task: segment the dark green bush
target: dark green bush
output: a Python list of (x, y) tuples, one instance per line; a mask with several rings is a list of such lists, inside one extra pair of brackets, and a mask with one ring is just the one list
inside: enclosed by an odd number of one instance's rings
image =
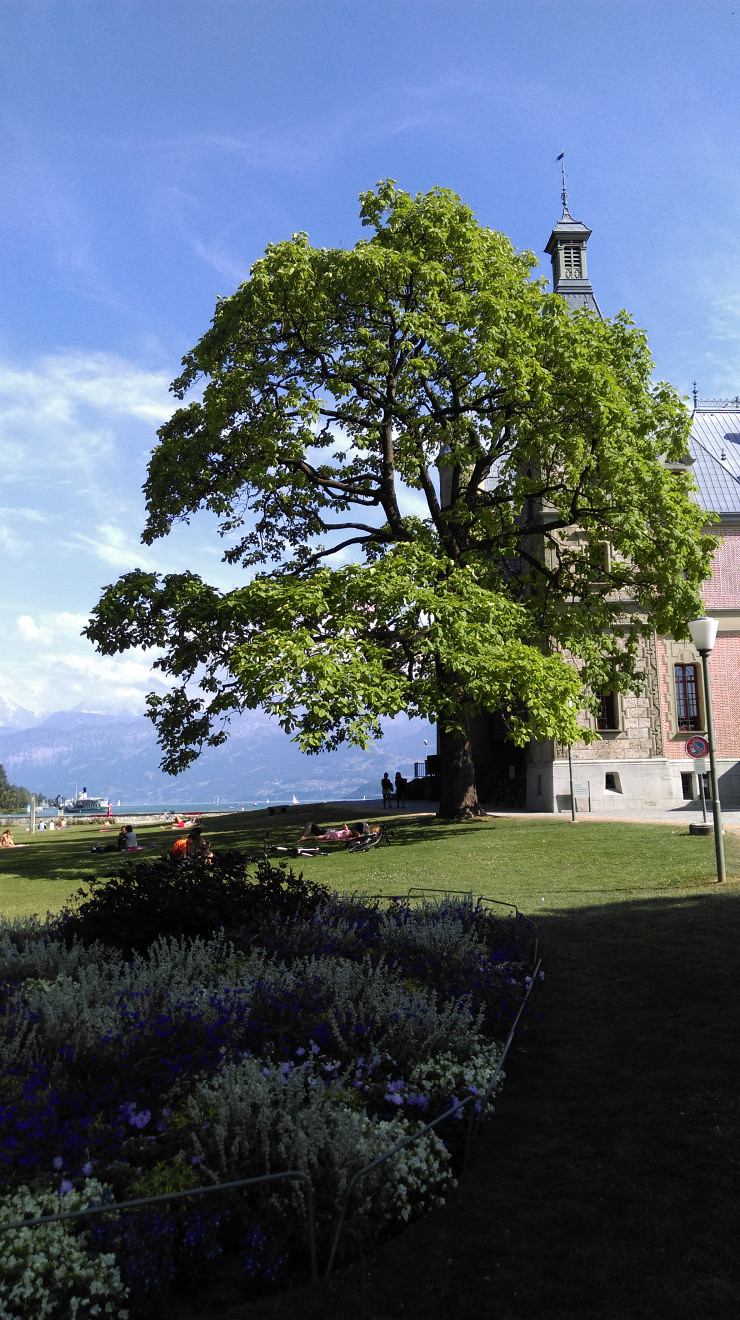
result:
[(76, 936), (87, 944), (98, 940), (125, 953), (144, 952), (155, 939), (164, 936), (191, 938), (209, 935), (218, 928), (240, 935), (273, 914), (290, 915), (312, 909), (329, 895), (327, 889), (296, 875), (283, 864), (274, 867), (267, 860), (251, 867), (251, 875), (243, 858), (237, 851), (216, 852), (212, 865), (184, 865), (165, 858), (154, 861), (124, 862), (112, 877), (85, 877), (86, 885), (60, 914), (60, 924), (67, 938)]

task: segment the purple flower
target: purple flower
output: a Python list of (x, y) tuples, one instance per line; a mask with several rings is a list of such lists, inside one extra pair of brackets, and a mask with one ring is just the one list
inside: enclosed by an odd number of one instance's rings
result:
[(147, 1110), (143, 1110), (138, 1113), (132, 1113), (129, 1118), (129, 1123), (139, 1129), (143, 1129), (149, 1122), (151, 1118), (151, 1113)]
[(409, 1093), (406, 1098), (407, 1102), (410, 1106), (416, 1106), (423, 1110), (428, 1109), (429, 1099), (426, 1095), (419, 1093)]
[(69, 1192), (73, 1190), (73, 1185), (71, 1181), (65, 1179), (62, 1182), (59, 1189), (59, 1195), (62, 1196)]
[(62, 1169), (64, 1161), (61, 1156), (56, 1156), (53, 1161), (53, 1165), (54, 1169), (58, 1171)]
[(93, 1172), (93, 1168), (92, 1163), (88, 1162), (82, 1166), (82, 1172), (85, 1177), (90, 1177)]

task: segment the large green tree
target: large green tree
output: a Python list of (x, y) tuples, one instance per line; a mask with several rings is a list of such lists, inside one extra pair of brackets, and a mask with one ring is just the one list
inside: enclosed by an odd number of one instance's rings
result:
[(703, 515), (689, 499), (690, 478), (668, 467), (686, 451), (689, 415), (672, 387), (651, 381), (652, 365), (644, 336), (623, 313), (611, 321), (569, 310), (532, 275), (535, 259), (478, 222), (457, 196), (441, 188), (412, 198), (388, 180), (361, 197), (361, 218), (372, 233), (349, 250), (313, 248), (304, 233), (269, 247), (237, 292), (219, 302), (210, 329), (187, 357), (172, 390), (181, 401), (200, 382), (202, 394), (181, 406), (161, 429), (145, 483), (148, 517), (142, 540), (149, 545), (202, 508), (217, 514), (227, 561), (244, 567), (244, 585), (221, 593), (193, 573), (163, 576), (136, 570), (108, 587), (86, 632), (105, 654), (136, 646), (161, 648), (156, 664), (174, 682), (169, 695), (148, 698), (169, 772), (177, 773), (207, 744), (221, 743), (230, 714), (259, 706), (276, 715), (308, 752), (378, 736), (378, 718), (403, 712), (437, 721), (443, 814), (477, 809), (468, 733), (475, 712), (500, 711), (513, 741), (579, 738), (578, 708), (604, 686), (628, 690), (639, 684), (638, 639), (648, 628), (683, 636), (687, 620), (701, 609), (697, 585), (707, 576), (713, 542), (702, 534)]

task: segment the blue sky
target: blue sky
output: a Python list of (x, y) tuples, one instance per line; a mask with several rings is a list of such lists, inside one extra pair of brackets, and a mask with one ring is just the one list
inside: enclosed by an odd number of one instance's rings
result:
[(206, 518), (150, 549), (138, 544), (144, 509), (140, 489), (157, 428), (173, 408), (167, 384), (210, 321), (217, 295), (230, 294), (268, 243), (303, 228), (317, 245), (352, 245), (360, 235), (357, 194), (388, 175), (413, 193), (439, 184), (456, 190), (487, 224), (540, 255), (560, 211), (559, 152), (565, 149), (571, 212), (592, 227), (588, 269), (605, 315), (626, 307), (648, 334), (658, 374), (689, 395), (695, 377), (702, 397), (740, 394), (740, 201), (738, 85), (740, 6), (712, 0), (151, 0), (0, 0), (0, 697), (31, 709), (138, 710), (152, 682), (146, 656), (99, 658), (78, 633), (104, 585), (138, 564), (168, 571), (190, 567), (223, 587), (231, 581)]

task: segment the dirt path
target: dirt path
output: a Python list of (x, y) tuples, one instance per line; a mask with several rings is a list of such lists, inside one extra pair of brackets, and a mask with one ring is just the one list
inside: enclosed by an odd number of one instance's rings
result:
[(541, 923), (547, 973), (531, 1023), (514, 1052), (496, 1112), (475, 1147), (469, 1173), (446, 1206), (331, 1282), (227, 1312), (228, 1320), (388, 1320), (389, 1316), (428, 1320), (625, 1320), (710, 1320), (735, 1314), (738, 1296), (736, 1194), (740, 1115), (735, 1058), (740, 1037), (738, 971), (740, 891), (735, 887), (688, 897), (637, 902), (548, 915)]

